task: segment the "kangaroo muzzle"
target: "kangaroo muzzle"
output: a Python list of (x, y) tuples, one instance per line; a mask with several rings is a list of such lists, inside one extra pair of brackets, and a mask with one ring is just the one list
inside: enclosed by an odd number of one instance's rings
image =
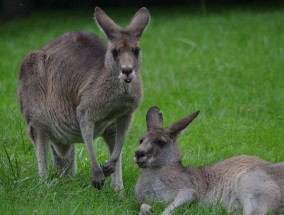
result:
[(137, 150), (135, 153), (134, 161), (138, 166), (142, 168), (145, 167), (148, 161), (147, 160), (147, 155), (146, 157), (147, 153), (145, 151)]
[(131, 68), (121, 68), (121, 71), (119, 76), (121, 80), (122, 80), (127, 83), (130, 83), (135, 77), (135, 73), (133, 69)]

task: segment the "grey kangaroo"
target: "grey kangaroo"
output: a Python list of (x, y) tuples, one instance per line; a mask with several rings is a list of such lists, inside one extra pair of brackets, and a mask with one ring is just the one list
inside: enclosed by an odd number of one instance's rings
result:
[(175, 209), (186, 203), (199, 202), (213, 205), (219, 202), (227, 209), (228, 213), (232, 212), (243, 206), (243, 215), (264, 215), (270, 212), (284, 215), (284, 163), (273, 164), (254, 156), (247, 156), (243, 155), (227, 159), (211, 166), (199, 167), (184, 167), (181, 163), (181, 157), (177, 142), (178, 135), (198, 116), (199, 111), (183, 119), (172, 124), (166, 128), (163, 128), (163, 118), (158, 107), (153, 107), (149, 109), (146, 119), (148, 132), (140, 139), (140, 145), (134, 158), (139, 167), (145, 169), (140, 177), (136, 186), (136, 194), (141, 206), (140, 210), (141, 214), (148, 214), (152, 211), (151, 207), (147, 204), (147, 200), (154, 200), (166, 202), (171, 202), (163, 213), (164, 215), (173, 213)]
[[(103, 186), (105, 177), (112, 174), (112, 183), (116, 189), (121, 190), (123, 186), (121, 167), (121, 153), (126, 134), (130, 125), (134, 112), (139, 106), (143, 99), (143, 88), (140, 70), (142, 58), (139, 41), (142, 34), (149, 22), (150, 16), (147, 8), (142, 8), (136, 13), (128, 26), (123, 30), (109, 18), (102, 9), (95, 7), (95, 19), (98, 25), (106, 35), (109, 40), (108, 46), (97, 36), (91, 33), (79, 32), (66, 33), (41, 49), (29, 53), (20, 65), (18, 95), (21, 111), (27, 125), (27, 129), (35, 148), (40, 175), (48, 175), (48, 151), (50, 146), (52, 153), (55, 167), (61, 171), (74, 175), (77, 170), (75, 143), (84, 142), (90, 157), (92, 172), (92, 181), (94, 186), (99, 189)], [(103, 137), (110, 150), (110, 160), (103, 166), (99, 165), (97, 159), (92, 140), (100, 136)]]

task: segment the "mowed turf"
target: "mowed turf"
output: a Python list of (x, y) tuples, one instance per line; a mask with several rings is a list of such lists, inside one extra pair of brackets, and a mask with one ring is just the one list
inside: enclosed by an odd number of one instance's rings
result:
[[(145, 115), (149, 107), (156, 105), (160, 107), (164, 115), (165, 126), (200, 109), (200, 115), (180, 137), (179, 144), (182, 150), (185, 165), (209, 165), (229, 157), (244, 154), (255, 155), (272, 162), (284, 161), (284, 7), (264, 8), (229, 7), (224, 9), (208, 8), (206, 14), (199, 12), (199, 8), (149, 9), (152, 16), (150, 25), (144, 34), (141, 43), (143, 54), (142, 76), (144, 81), (145, 97), (143, 104), (137, 111), (125, 143), (123, 154), (123, 174), (125, 189), (123, 194), (116, 194), (110, 186), (110, 178), (107, 179), (103, 189), (99, 191), (91, 187), (91, 168), (88, 154), (84, 144), (77, 145), (78, 174), (74, 177), (63, 177), (55, 173), (50, 162), (50, 174), (47, 180), (39, 181), (37, 174), (37, 164), (34, 149), (26, 132), (25, 124), (19, 110), (17, 99), (18, 69), (20, 63), (28, 52), (39, 48), (65, 32), (77, 30), (97, 33), (105, 40), (105, 36), (101, 33), (93, 20), (93, 9), (82, 11), (35, 11), (27, 18), (6, 23), (0, 26), (0, 199), (0, 214), (139, 214), (139, 205), (135, 196), (135, 183), (141, 172), (133, 162), (134, 152), (138, 145), (138, 140), (146, 130)], [(227, 214), (220, 206), (212, 207), (194, 204), (177, 210), (176, 214)], [(126, 26), (136, 9), (106, 9), (107, 13), (121, 26)], [(101, 138), (94, 142), (100, 163), (105, 163), (108, 158), (108, 151)], [(152, 203), (155, 214), (160, 214), (166, 206), (161, 203)]]

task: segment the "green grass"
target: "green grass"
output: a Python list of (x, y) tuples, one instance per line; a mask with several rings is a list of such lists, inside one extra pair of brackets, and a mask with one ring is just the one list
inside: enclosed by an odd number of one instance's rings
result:
[[(201, 113), (199, 117), (179, 139), (184, 158), (184, 165), (209, 165), (229, 157), (242, 154), (255, 155), (272, 162), (284, 162), (284, 7), (267, 9), (236, 8), (219, 9), (207, 8), (207, 15), (189, 8), (163, 9), (151, 9), (152, 21), (142, 39), (143, 56), (143, 74), (145, 93), (144, 102), (137, 112), (125, 144), (123, 155), (123, 167), (125, 190), (123, 195), (115, 194), (110, 185), (110, 179), (107, 179), (104, 189), (97, 191), (91, 185), (91, 170), (86, 148), (82, 145), (78, 145), (78, 174), (73, 178), (57, 176), (51, 169), (49, 179), (40, 183), (37, 176), (37, 165), (33, 146), (27, 134), (24, 122), (19, 110), (17, 99), (17, 74), (19, 63), (29, 51), (37, 49), (67, 31), (78, 30), (95, 32), (105, 39), (92, 20), (92, 11), (44, 11), (34, 12), (30, 17), (3, 24), (0, 28), (0, 197), (0, 214), (90, 214), (138, 214), (139, 206), (136, 200), (134, 186), (141, 171), (133, 164), (133, 157), (139, 138), (145, 131), (145, 113), (151, 105), (158, 105), (164, 114), (165, 126), (199, 109)], [(199, 205), (179, 209), (176, 214), (226, 214), (221, 207), (210, 207)], [(119, 24), (125, 26), (135, 10), (113, 10), (106, 10)], [(104, 163), (108, 158), (108, 151), (100, 138), (95, 144), (100, 162)], [(152, 203), (156, 214), (160, 214), (166, 206), (160, 203)]]

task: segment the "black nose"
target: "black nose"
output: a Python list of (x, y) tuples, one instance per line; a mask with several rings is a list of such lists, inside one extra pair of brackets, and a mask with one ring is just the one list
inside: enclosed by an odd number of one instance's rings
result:
[(136, 156), (137, 159), (145, 156), (147, 154), (143, 151), (137, 151), (135, 152)]
[(132, 69), (122, 69), (122, 73), (126, 75), (127, 77), (131, 72), (132, 74)]

